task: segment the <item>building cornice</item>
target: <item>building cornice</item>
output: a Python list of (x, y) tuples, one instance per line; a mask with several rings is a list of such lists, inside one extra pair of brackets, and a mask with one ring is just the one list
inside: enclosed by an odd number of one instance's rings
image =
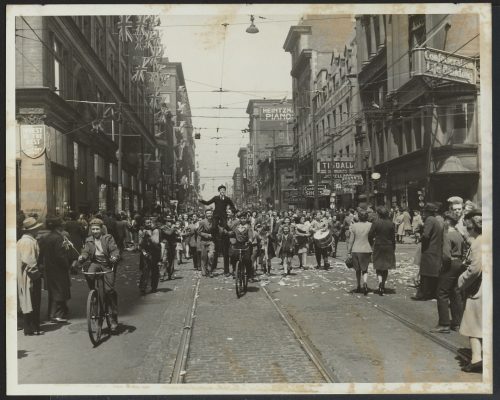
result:
[(308, 25), (294, 25), (296, 26), (291, 26), (288, 33), (284, 43), (283, 48), (286, 52), (291, 52), (295, 44), (298, 39), (302, 34), (309, 35), (312, 33), (312, 27)]

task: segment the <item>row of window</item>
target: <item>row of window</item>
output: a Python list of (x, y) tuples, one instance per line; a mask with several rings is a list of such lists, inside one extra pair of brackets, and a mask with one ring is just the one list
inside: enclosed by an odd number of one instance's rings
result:
[(424, 140), (430, 140), (433, 147), (462, 144), (477, 143), (475, 124), (475, 106), (473, 102), (436, 106), (435, 113), (426, 117), (422, 111), (411, 116), (398, 118), (391, 126), (384, 126), (380, 123), (368, 124), (368, 138), (373, 138), (372, 149), (375, 153), (375, 163), (382, 163), (424, 148)]
[[(69, 156), (68, 147), (69, 140), (67, 136), (52, 127), (47, 127), (47, 151), (49, 159), (53, 162), (60, 165), (80, 172), (80, 175), (85, 176), (89, 174), (94, 174), (95, 176), (110, 180), (112, 182), (117, 183), (117, 165), (107, 162), (101, 155), (94, 153), (94, 158), (93, 171), (89, 171), (87, 162), (88, 148), (73, 141), (73, 154), (72, 161)], [(122, 170), (122, 182), (124, 187), (133, 190), (138, 190), (136, 177)], [(84, 179), (82, 184), (87, 185)], [(71, 160), (73, 163), (71, 166)]]
[[(110, 40), (106, 41), (106, 31), (114, 32), (108, 27), (115, 26), (118, 17), (99, 17), (82, 16), (74, 17), (75, 21), (98, 57), (103, 63), (112, 77), (118, 84), (122, 92), (129, 101), (132, 107), (136, 109), (139, 117), (146, 126), (151, 123), (152, 117), (141, 85), (137, 82), (131, 82), (131, 71), (123, 59), (119, 61), (116, 53), (110, 44), (114, 40), (115, 45), (119, 43), (122, 55), (127, 50), (121, 41), (115, 40), (112, 33)], [(52, 50), (52, 84), (55, 89), (55, 93), (64, 98), (72, 98), (71, 83), (78, 78), (73, 76), (72, 67), (73, 63), (69, 51), (65, 49), (61, 41), (55, 34), (51, 32)], [(111, 97), (104, 93), (96, 86), (95, 93), (88, 93), (92, 98), (80, 100), (99, 101), (110, 101)], [(87, 88), (86, 92), (93, 92)], [(93, 108), (97, 111), (97, 105)], [(106, 49), (108, 54), (106, 59)]]

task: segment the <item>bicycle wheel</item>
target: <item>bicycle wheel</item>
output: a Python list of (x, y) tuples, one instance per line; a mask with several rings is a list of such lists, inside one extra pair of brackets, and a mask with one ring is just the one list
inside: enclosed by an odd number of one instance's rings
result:
[(242, 266), (242, 271), (243, 285), (243, 289), (244, 293), (246, 293), (248, 285), (248, 272), (246, 266)]
[(235, 285), (237, 298), (240, 298), (243, 293), (243, 287), (242, 272), (241, 263), (242, 262), (238, 261), (235, 268), (236, 272), (236, 274)]
[(87, 300), (87, 315), (88, 331), (91, 342), (95, 346), (99, 343), (101, 336), (102, 321), (101, 310), (101, 305), (99, 300), (97, 291), (92, 289), (89, 293)]

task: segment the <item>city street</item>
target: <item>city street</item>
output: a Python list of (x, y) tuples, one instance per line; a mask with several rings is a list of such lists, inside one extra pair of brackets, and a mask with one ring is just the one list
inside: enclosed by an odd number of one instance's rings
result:
[[(222, 261), (220, 257), (214, 279), (202, 278), (188, 259), (175, 274), (175, 279), (161, 283), (158, 292), (140, 296), (137, 284), (139, 274), (137, 253), (125, 252), (117, 274), (120, 328), (117, 335), (108, 337), (105, 332), (103, 342), (94, 349), (89, 340), (85, 315), (87, 285), (81, 274), (72, 276), (72, 298), (69, 302), (71, 323), (64, 325), (43, 323), (44, 336), (25, 336), (18, 330), (19, 383), (210, 383), (385, 382), (480, 382), (481, 375), (460, 372), (462, 361), (456, 351), (467, 357), (467, 339), (455, 332), (437, 337), (427, 332), (437, 323), (436, 301), (414, 302), (409, 299), (415, 289), (408, 287), (417, 270), (411, 263), (415, 246), (411, 244), (397, 245), (398, 268), (389, 272), (388, 293), (383, 298), (372, 292), (367, 296), (349, 293), (355, 286), (355, 274), (344, 266), (346, 243), (340, 242), (338, 256), (329, 271), (294, 268), (290, 276), (282, 277), (278, 258), (274, 258), (272, 276), (266, 277), (261, 275), (258, 282), (250, 283), (248, 291), (240, 300), (236, 298), (233, 279), (221, 275)], [(369, 287), (376, 288), (376, 278), (370, 266)], [(42, 317), (46, 316), (47, 299), (44, 292)], [(315, 265), (314, 256), (308, 256), (308, 265)]]

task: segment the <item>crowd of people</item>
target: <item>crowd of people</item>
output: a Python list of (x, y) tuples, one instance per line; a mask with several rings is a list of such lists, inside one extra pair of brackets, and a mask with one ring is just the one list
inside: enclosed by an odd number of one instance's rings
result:
[[(115, 271), (105, 277), (105, 293), (111, 305), (113, 331), (117, 325), (117, 294), (115, 290), (116, 265), (124, 251), (138, 252), (140, 272), (139, 288), (141, 295), (145, 295), (149, 286), (152, 293), (156, 292), (160, 281), (172, 279), (175, 270), (186, 259), (192, 259), (194, 268), (207, 278), (213, 277), (220, 255), (223, 260), (223, 274), (227, 277), (234, 276), (236, 263), (241, 258), (251, 281), (256, 280), (258, 271), (266, 275), (272, 274), (272, 258), (279, 257), (284, 275), (289, 275), (293, 268), (329, 269), (330, 257), (337, 258), (338, 243), (345, 241), (347, 246), (346, 264), (355, 271), (357, 283), (354, 293), (368, 293), (368, 267), (371, 262), (377, 276), (377, 294), (384, 295), (389, 270), (396, 267), (395, 246), (406, 239), (418, 244), (414, 262), (420, 267), (416, 280), (417, 294), (411, 299), (418, 301), (437, 298), (439, 322), (433, 333), (448, 333), (454, 329), (471, 338), (472, 362), (463, 368), (466, 372), (482, 370), (481, 340), (482, 336), (481, 313), (481, 212), (472, 203), (455, 196), (449, 199), (449, 209), (443, 212), (441, 204), (427, 203), (421, 213), (403, 208), (370, 207), (365, 196), (359, 196), (357, 208), (332, 210), (292, 210), (279, 212), (275, 210), (237, 210), (221, 185), (218, 195), (208, 201), (200, 199), (200, 203), (216, 207), (189, 213), (107, 213), (102, 211), (87, 215), (70, 212), (63, 218), (48, 216), (45, 221), (45, 231), (35, 215), (18, 214), (18, 285), (19, 303), (24, 319), (24, 335), (40, 334), (40, 304), (42, 285), (49, 292), (49, 318), (56, 323), (66, 323), (68, 318), (67, 302), (70, 298), (70, 275), (83, 266), (89, 271)], [(308, 265), (308, 254), (315, 254), (316, 265)]]

